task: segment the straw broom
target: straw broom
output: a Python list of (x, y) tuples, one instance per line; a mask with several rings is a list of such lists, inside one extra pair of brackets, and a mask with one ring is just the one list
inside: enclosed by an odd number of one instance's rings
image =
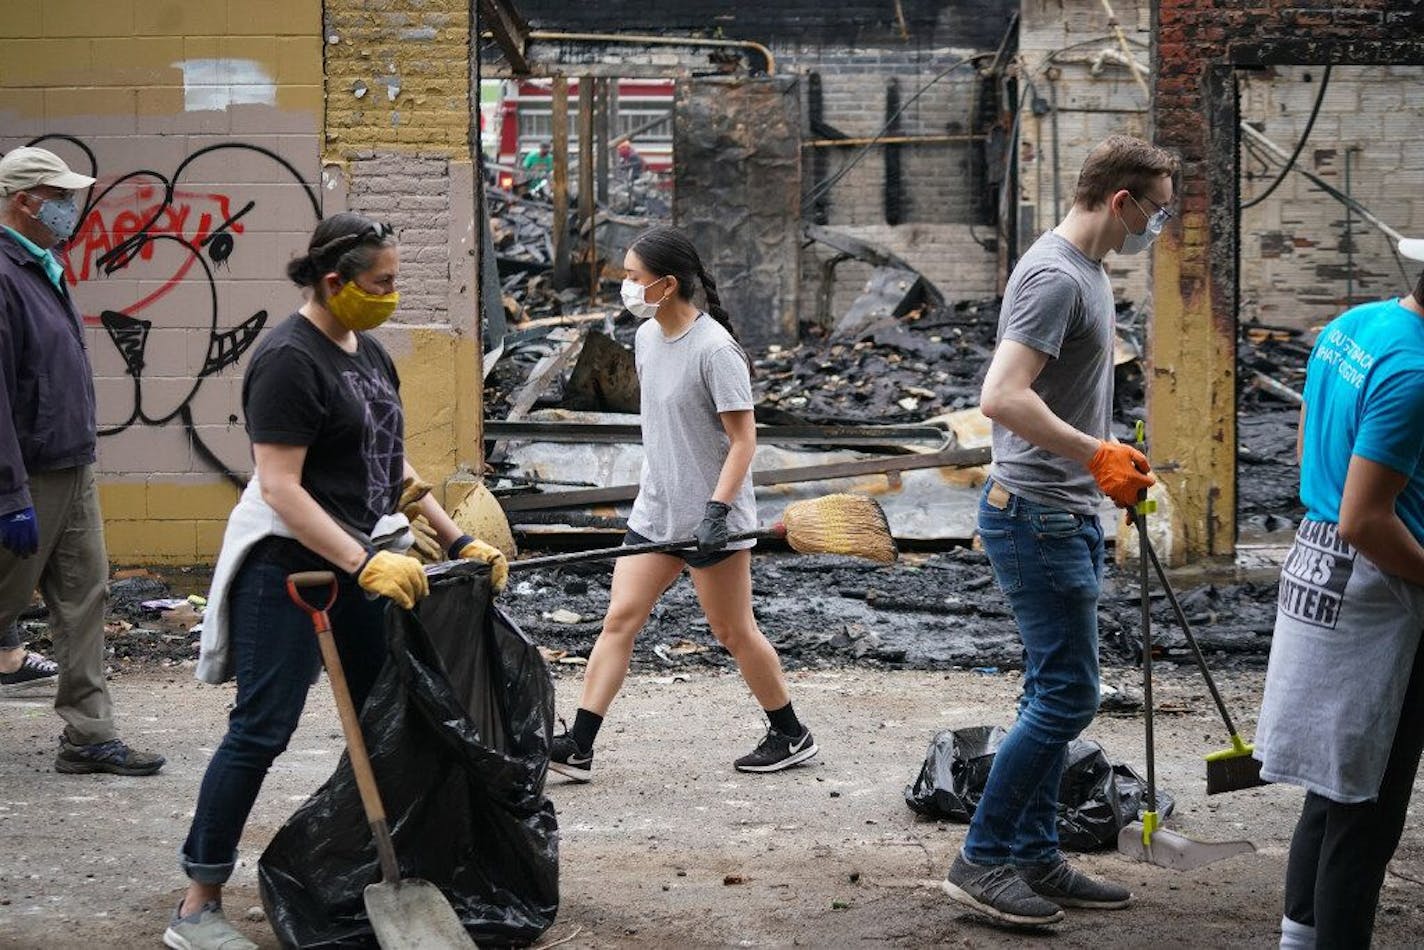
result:
[[(880, 505), (870, 496), (839, 493), (791, 503), (783, 512), (781, 519), (768, 528), (729, 535), (728, 541), (784, 539), (793, 550), (805, 554), (832, 554), (858, 557), (882, 564), (894, 563), (898, 557), (898, 551), (890, 532), (888, 521)], [(696, 540), (688, 539), (670, 542), (654, 542), (510, 561), (511, 572), (608, 559), (639, 554), (670, 552), (696, 548)]]

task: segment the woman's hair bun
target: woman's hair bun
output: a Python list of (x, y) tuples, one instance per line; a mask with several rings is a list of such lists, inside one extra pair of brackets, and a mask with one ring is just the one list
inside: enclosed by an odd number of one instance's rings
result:
[(309, 254), (305, 254), (289, 261), (287, 265), (287, 276), (299, 287), (313, 287), (318, 278), (317, 269)]

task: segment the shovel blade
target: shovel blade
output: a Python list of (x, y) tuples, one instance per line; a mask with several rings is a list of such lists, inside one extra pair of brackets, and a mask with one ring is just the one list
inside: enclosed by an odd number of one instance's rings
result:
[(1217, 842), (1200, 842), (1159, 826), (1151, 835), (1150, 844), (1143, 841), (1143, 826), (1141, 822), (1133, 822), (1122, 828), (1118, 838), (1118, 852), (1127, 857), (1176, 871), (1188, 871), (1241, 854), (1255, 853), (1256, 848), (1251, 842), (1244, 840)]
[(364, 904), (378, 943), (383, 950), (475, 950), (476, 945), (461, 924), (451, 905), (438, 888), (426, 881), (411, 877), (394, 883), (385, 881), (367, 886), (364, 892)]

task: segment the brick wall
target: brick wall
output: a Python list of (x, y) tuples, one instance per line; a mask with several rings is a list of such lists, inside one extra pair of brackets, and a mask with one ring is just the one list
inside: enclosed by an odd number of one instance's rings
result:
[(99, 466), (108, 540), (114, 561), (195, 561), (214, 552), (236, 492), (222, 473), (244, 474), (251, 468), (239, 397), (242, 366), (260, 331), (298, 306), (301, 298), (281, 274), (286, 258), (305, 245), (320, 205), (318, 137), (322, 111), (320, 5), (316, 0), (180, 3), (163, 0), (56, 0), (45, 4), (9, 4), (0, 23), (0, 151), (36, 141), (100, 180), (80, 228), (65, 253), (67, 279), (86, 321), (99, 405)]
[(1155, 434), (1156, 461), (1176, 499), (1189, 549), (1194, 553), (1229, 554), (1235, 546), (1235, 366), (1237, 201), (1236, 86), (1239, 69), (1292, 65), (1424, 65), (1424, 7), (1365, 0), (1346, 5), (1322, 0), (1281, 0), (1267, 3), (1232, 0), (1158, 0), (1154, 105), (1158, 142), (1178, 150), (1183, 160), (1180, 217), (1159, 240), (1154, 269), (1154, 308), (1149, 365), (1149, 427)]
[(325, 0), (324, 9), (326, 116), (324, 155), (334, 187), (333, 202), (393, 224), (401, 241), (400, 308), (378, 335), (393, 356), (401, 376), (408, 457), (444, 501), (444, 485), (461, 465), (478, 467), (480, 408), (478, 321), (474, 301), (474, 179), (469, 147), (471, 119), (469, 5), (465, 0)]
[(448, 234), (451, 218), (449, 163), (446, 159), (384, 153), (364, 152), (348, 166), (349, 177), (348, 208), (390, 223), (397, 229), (401, 244), (401, 302), (397, 317), (401, 324), (421, 325), (448, 324), (448, 283), (450, 279), (450, 252)]
[[(984, 174), (981, 145), (969, 142), (934, 142), (900, 146), (900, 224), (888, 224), (886, 203), (887, 149), (873, 146), (823, 196), (825, 225), (883, 245), (921, 269), (951, 300), (991, 296), (995, 290), (995, 255), (974, 241), (969, 231), (976, 226), (980, 238), (993, 238), (994, 226), (981, 211)], [(889, 48), (839, 50), (806, 46), (777, 50), (779, 68), (802, 75), (803, 115), (809, 112), (807, 77), (814, 72), (821, 78), (823, 121), (852, 138), (873, 136), (888, 121), (887, 91), (892, 80), (899, 84), (899, 101), (903, 105), (922, 88), (929, 87), (899, 118), (901, 136), (959, 135), (970, 132), (981, 85), (972, 68), (962, 67), (930, 83), (958, 60), (982, 51), (968, 48), (906, 50)], [(822, 153), (826, 178), (840, 174), (863, 149), (857, 146), (803, 150), (803, 189), (808, 199), (816, 185), (817, 153)], [(839, 266), (832, 316), (843, 313), (862, 290), (870, 268), (850, 262)], [(816, 299), (821, 265), (832, 253), (814, 245), (803, 252), (803, 319), (810, 319), (809, 304)], [(805, 139), (815, 139), (808, 120), (802, 125)]]
[(464, 0), (424, 0), (419, 4), (398, 0), (330, 0), (325, 4), (324, 31), (326, 43), (326, 140), (328, 153), (375, 148), (457, 157), (469, 155), (469, 4)]

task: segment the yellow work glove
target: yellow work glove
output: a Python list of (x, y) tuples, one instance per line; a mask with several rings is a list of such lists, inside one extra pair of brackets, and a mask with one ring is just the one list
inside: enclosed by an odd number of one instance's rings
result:
[(435, 563), (444, 559), (444, 550), (439, 541), (435, 530), (424, 514), (418, 514), (410, 519), (410, 527), (413, 537), (413, 545), (408, 553), (412, 556), (418, 556), (420, 560), (426, 563)]
[(384, 551), (377, 551), (370, 555), (365, 563), (357, 573), (357, 582), (365, 590), (378, 595), (387, 597), (405, 609), (412, 609), (416, 602), (429, 593), (428, 581), (420, 561), (411, 556)]
[(505, 555), (495, 547), (467, 535), (463, 535), (450, 545), (449, 552), (451, 559), (472, 559), (481, 561), (489, 565), (491, 570), (491, 587), (496, 594), (504, 591), (508, 578), (508, 564)]
[(432, 490), (432, 486), (408, 475), (402, 482), (402, 492), (396, 510), (413, 520), (419, 511), (415, 506)]

